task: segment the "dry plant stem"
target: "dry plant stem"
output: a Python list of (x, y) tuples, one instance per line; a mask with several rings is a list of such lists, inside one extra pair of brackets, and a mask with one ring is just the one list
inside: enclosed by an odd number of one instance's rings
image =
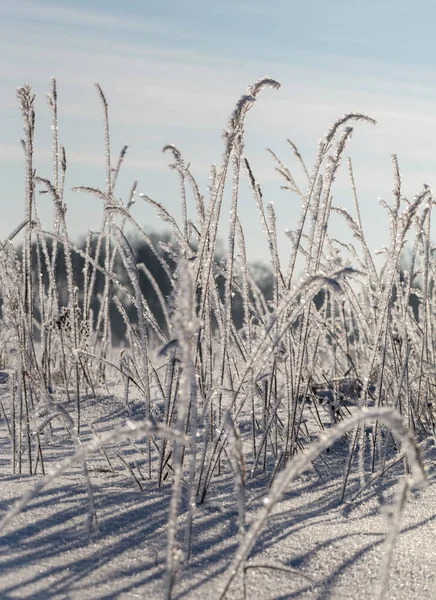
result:
[[(120, 153), (116, 166), (113, 170), (111, 180), (111, 186), (112, 190), (115, 189), (117, 180), (121, 167), (122, 164), (126, 154), (128, 147), (127, 145), (124, 145)], [(109, 153), (110, 151), (110, 143), (109, 145)], [(110, 163), (110, 157), (109, 159), (109, 165)]]
[(237, 429), (233, 421), (229, 412), (226, 413), (225, 421), (226, 427), (229, 434), (230, 446), (230, 461), (234, 472), (235, 480), (234, 485), (236, 497), (238, 505), (238, 515), (239, 535), (242, 536), (245, 531), (246, 515), (246, 505), (245, 488), (246, 472), (245, 463), (241, 440)]
[[(222, 343), (222, 348), (220, 382), (221, 387), (229, 385), (225, 382), (225, 370), (228, 363), (227, 350), (228, 350), (232, 316), (232, 295), (235, 243), (239, 189), (240, 168), (243, 139), (242, 123), (241, 128), (240, 138), (235, 144), (235, 148), (233, 158), (233, 168), (232, 197), (230, 215), (230, 228), (228, 244), (228, 255), (226, 269), (226, 279), (224, 303), (225, 310), (224, 331), (224, 337)], [(218, 405), (218, 425), (222, 426), (222, 394), (220, 394)]]
[(28, 328), (31, 332), (32, 327), (33, 313), (32, 277), (31, 266), (31, 246), (34, 192), (33, 150), (33, 145), (35, 122), (35, 112), (34, 108), (35, 96), (32, 92), (30, 85), (27, 85), (17, 90), (17, 96), (20, 102), (21, 111), (24, 122), (24, 140), (25, 162), (25, 218), (27, 223), (26, 227), (23, 263), (24, 267), (23, 271), (24, 297), (24, 301), (26, 309)]
[[(36, 176), (35, 180), (43, 185), (50, 194), (52, 195), (58, 217), (60, 236), (64, 249), (67, 280), (68, 298), (68, 310), (69, 310), (73, 344), (73, 354), (78, 349), (78, 341), (77, 304), (75, 301), (75, 294), (74, 277), (70, 245), (65, 218), (65, 207), (61, 197), (50, 181)], [(78, 435), (80, 435), (81, 420), (80, 415), (81, 411), (80, 404), (80, 373), (77, 359), (74, 363), (74, 368), (76, 388), (76, 405), (77, 415), (76, 430)], [(65, 384), (68, 394), (68, 381), (65, 376)]]
[(12, 457), (11, 455), (12, 463), (12, 467), (11, 471), (14, 475), (16, 473), (17, 463), (17, 456), (16, 419), (16, 374), (13, 372), (12, 377), (11, 385), (12, 401), (11, 430), (12, 444)]
[(419, 412), (421, 401), (421, 391), (423, 379), (423, 369), (424, 361), (429, 361), (429, 346), (428, 342), (429, 324), (428, 314), (429, 310), (428, 302), (429, 282), (429, 270), (430, 248), (430, 238), (431, 216), (431, 212), (427, 210), (426, 215), (425, 229), (423, 228), (425, 235), (422, 236), (423, 240), (422, 242), (423, 248), (422, 257), (423, 281), (423, 295), (424, 299), (423, 306), (423, 332), (420, 353), (420, 361), (421, 369), (418, 386), (418, 394), (416, 406), (417, 413)]
[(197, 184), (188, 166), (184, 161), (180, 152), (173, 144), (169, 144), (164, 147), (162, 151), (165, 152), (169, 151), (172, 152), (175, 162), (170, 167), (174, 169), (179, 173), (180, 181), (180, 188), (182, 209), (182, 213), (184, 224), (185, 239), (188, 240), (189, 236), (188, 232), (189, 228), (189, 223), (187, 215), (186, 202), (185, 180), (187, 180), (191, 186), (193, 191), (196, 203), (197, 215), (200, 231), (204, 223), (205, 215), (204, 199)]
[[(189, 261), (181, 259), (179, 265), (177, 305), (177, 311), (174, 316), (174, 326), (182, 354), (182, 372), (180, 386), (177, 419), (177, 431), (187, 430), (189, 418), (191, 421), (190, 432), (191, 445), (189, 477), (189, 498), (187, 527), (185, 536), (186, 544), (185, 552), (189, 557), (191, 549), (191, 542), (192, 524), (195, 506), (195, 493), (194, 480), (196, 469), (196, 431), (197, 425), (195, 367), (194, 363), (196, 322), (195, 309), (194, 278)], [(182, 558), (180, 549), (176, 547), (178, 523), (178, 517), (181, 494), (183, 459), (184, 455), (182, 445), (176, 442), (174, 446), (173, 457), (174, 480), (169, 512), (167, 544), (167, 577), (165, 593), (165, 599), (170, 600)]]
[(169, 336), (171, 330), (170, 319), (165, 299), (154, 277), (145, 264), (141, 263), (136, 265), (138, 270), (143, 272), (147, 278), (151, 285), (158, 299), (165, 321), (166, 328)]
[[(165, 402), (164, 413), (166, 424), (166, 426), (170, 426), (171, 416), (171, 405), (173, 394), (173, 389), (177, 387), (174, 383), (178, 381), (179, 372), (179, 368), (176, 364), (176, 349), (173, 350), (169, 350), (169, 355), (165, 373), (164, 394)], [(161, 487), (162, 483), (164, 468), (164, 463), (166, 447), (166, 438), (163, 438), (160, 453), (160, 460), (158, 474), (158, 486)]]
[[(57, 195), (60, 199), (61, 195), (59, 183), (59, 149), (58, 126), (58, 113), (57, 90), (57, 83), (55, 78), (52, 78), (52, 91), (47, 97), (48, 102), (52, 113), (52, 138), (53, 170), (53, 185)], [(55, 233), (59, 235), (60, 221), (59, 206), (55, 201), (54, 210), (54, 220), (53, 224)], [(57, 239), (55, 239), (52, 247), (51, 268), (51, 272), (54, 273), (57, 259)], [(52, 305), (52, 310), (58, 309), (57, 289), (54, 284), (50, 290), (50, 294)]]
[[(246, 338), (245, 342), (248, 355), (251, 355), (253, 350), (252, 341), (252, 327), (250, 307), (251, 306), (250, 299), (249, 274), (248, 271), (246, 249), (243, 229), (238, 217), (237, 224), (237, 232), (240, 251), (242, 259), (241, 271), (242, 283), (242, 292), (244, 315), (244, 330)], [(252, 448), (253, 456), (256, 456), (255, 416), (255, 396), (254, 389), (255, 385), (253, 371), (249, 376), (249, 393), (251, 397), (251, 415), (252, 437)]]
[[(144, 320), (142, 299), (142, 295), (139, 283), (139, 277), (132, 250), (126, 238), (119, 228), (114, 225), (113, 227), (120, 246), (122, 258), (135, 293), (135, 304), (137, 312), (139, 335), (139, 340), (141, 351), (141, 361), (139, 367), (141, 381), (145, 394), (146, 419), (150, 420), (151, 409), (150, 378), (148, 368), (148, 347), (146, 330)], [(151, 446), (150, 439), (147, 437), (148, 469), (149, 478), (151, 481)]]
[[(100, 85), (96, 82), (95, 86), (102, 102), (104, 114), (104, 130), (105, 152), (106, 180), (105, 206), (111, 201), (112, 193), (112, 177), (111, 162), (110, 139), (108, 108), (108, 103)], [(110, 331), (109, 313), (110, 281), (105, 274), (102, 301), (97, 319), (96, 336), (98, 336), (101, 325), (102, 327), (102, 332), (101, 357), (106, 358), (109, 339), (109, 329)], [(108, 272), (111, 258), (109, 233), (110, 223), (110, 215), (105, 212), (102, 223), (102, 227), (97, 242), (95, 254), (95, 259), (98, 263), (102, 244), (104, 240), (105, 248), (104, 256), (105, 258), (105, 271)], [(91, 275), (90, 294), (92, 295), (95, 286), (96, 272), (95, 267)], [(104, 370), (99, 374), (103, 380), (105, 375)]]
[[(26, 223), (25, 240), (23, 250), (23, 295), (26, 318), (26, 323), (22, 330), (23, 334), (21, 356), (21, 382), (24, 393), (27, 385), (25, 380), (26, 366), (26, 360), (23, 354), (32, 345), (33, 319), (33, 297), (32, 274), (32, 260), (31, 255), (34, 201), (33, 145), (35, 121), (34, 101), (35, 97), (30, 86), (27, 85), (17, 90), (17, 96), (20, 102), (20, 106), (24, 124), (25, 179), (25, 217)], [(28, 437), (29, 472), (32, 473), (32, 465), (29, 433)], [(26, 396), (26, 413), (28, 417), (27, 394)]]

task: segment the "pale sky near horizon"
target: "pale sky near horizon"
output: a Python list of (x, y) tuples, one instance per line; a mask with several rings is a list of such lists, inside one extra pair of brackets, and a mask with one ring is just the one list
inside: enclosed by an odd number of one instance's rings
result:
[[(72, 186), (85, 185), (104, 188), (105, 179), (102, 113), (94, 82), (100, 82), (109, 103), (113, 163), (124, 143), (129, 147), (115, 195), (126, 198), (134, 180), (138, 180), (138, 190), (165, 204), (172, 214), (181, 214), (177, 176), (167, 168), (171, 158), (160, 151), (165, 144), (174, 143), (190, 163), (206, 195), (210, 164), (220, 162), (223, 148), (221, 135), (235, 104), (247, 86), (266, 74), (282, 83), (281, 91), (265, 89), (247, 117), (246, 154), (264, 191), (265, 202), (274, 201), (281, 253), (285, 261), (290, 246), (283, 230), (295, 228), (299, 216), (300, 200), (279, 188), (282, 183), (265, 148), (272, 148), (303, 182), (298, 166), (292, 157), (286, 138), (296, 142), (310, 169), (318, 142), (332, 121), (345, 112), (360, 111), (377, 119), (377, 127), (358, 123), (346, 155), (352, 156), (365, 230), (372, 251), (388, 243), (388, 225), (377, 197), (390, 201), (392, 184), (391, 153), (397, 153), (402, 171), (403, 194), (410, 197), (419, 192), (424, 182), (436, 189), (436, 43), (432, 28), (436, 20), (436, 2), (431, 0), (383, 1), (292, 0), (270, 1), (194, 0), (127, 1), (119, 4), (111, 0), (0, 1), (0, 125), (0, 169), (2, 185), (0, 199), (0, 239), (4, 239), (23, 218), (24, 202), (23, 154), (20, 144), (22, 124), (15, 88), (29, 82), (36, 93), (35, 165), (39, 176), (51, 178), (51, 123), (45, 96), (50, 90), (50, 78), (56, 76), (58, 82), (60, 139), (66, 149), (68, 165), (66, 184), (69, 228), (74, 238), (100, 226), (102, 208), (97, 199), (70, 192)], [(268, 261), (268, 252), (253, 199), (243, 187), (240, 211), (246, 234), (249, 259)], [(344, 164), (333, 191), (334, 203), (352, 209), (352, 197)], [(140, 225), (159, 231), (165, 228), (151, 209), (138, 199), (133, 211)], [(38, 210), (45, 226), (49, 227), (51, 208), (48, 196), (37, 196)], [(348, 241), (343, 221), (333, 220), (332, 235)], [(220, 235), (226, 240), (225, 211)]]

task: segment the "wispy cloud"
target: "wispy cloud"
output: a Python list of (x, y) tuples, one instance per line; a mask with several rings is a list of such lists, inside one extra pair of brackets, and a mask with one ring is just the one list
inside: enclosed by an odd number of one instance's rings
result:
[(47, 26), (58, 26), (80, 27), (82, 32), (88, 30), (94, 32), (112, 30), (124, 31), (128, 33), (147, 33), (147, 31), (156, 31), (156, 27), (163, 31), (168, 30), (157, 20), (148, 18), (146, 22), (140, 21), (117, 14), (111, 14), (104, 11), (96, 11), (89, 7), (85, 10), (68, 6), (63, 6), (56, 3), (22, 0), (18, 3), (11, 3), (1, 2), (0, 7), (0, 14), (3, 18), (16, 19), (17, 21), (37, 24), (47, 28)]

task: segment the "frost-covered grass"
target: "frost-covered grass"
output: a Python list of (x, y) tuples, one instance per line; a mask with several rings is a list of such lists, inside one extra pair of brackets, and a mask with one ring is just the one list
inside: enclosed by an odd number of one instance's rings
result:
[[(370, 547), (378, 550), (380, 576), (367, 595), (382, 598), (389, 586), (389, 574), (405, 505), (414, 485), (422, 486), (428, 478), (420, 446), (429, 457), (434, 434), (435, 328), (435, 265), (430, 238), (433, 195), (428, 185), (412, 201), (402, 196), (398, 160), (393, 156), (393, 200), (384, 203), (390, 222), (390, 243), (380, 270), (365, 241), (352, 167), (347, 159), (354, 214), (332, 205), (332, 189), (354, 127), (374, 125), (374, 120), (363, 114), (348, 113), (333, 123), (318, 145), (314, 167), (309, 171), (297, 147), (291, 142), (299, 173), (298, 177), (271, 151), (286, 190), (301, 198), (300, 220), (289, 233), (290, 256), (284, 266), (278, 247), (274, 205), (265, 201), (244, 149), (245, 116), (266, 86), (279, 89), (277, 81), (265, 78), (251, 86), (237, 103), (225, 133), (221, 166), (211, 169), (210, 185), (204, 193), (176, 146), (164, 147), (180, 180), (182, 219), (178, 222), (161, 203), (142, 195), (172, 230), (172, 243), (158, 248), (135, 219), (135, 184), (125, 201), (116, 198), (116, 182), (126, 151), (124, 147), (116, 164), (111, 158), (109, 108), (102, 89), (96, 85), (103, 107), (106, 153), (105, 189), (75, 188), (78, 193), (95, 195), (103, 204), (101, 232), (88, 235), (85, 249), (76, 247), (67, 233), (64, 196), (67, 155), (60, 143), (56, 82), (53, 83), (48, 103), (52, 114), (53, 174), (41, 176), (33, 170), (34, 98), (30, 86), (17, 90), (24, 121), (26, 195), (24, 221), (0, 249), (2, 309), (1, 433), (5, 498), (15, 498), (11, 506), (2, 499), (3, 521), (0, 524), (7, 540), (20, 539), (20, 522), (37, 529), (42, 513), (49, 522), (58, 511), (56, 489), (67, 509), (55, 518), (58, 535), (76, 548), (71, 532), (66, 535), (69, 518), (77, 520), (77, 503), (85, 492), (87, 541), (100, 546), (115, 574), (138, 541), (155, 549), (147, 559), (129, 562), (129, 585), (113, 594), (156, 594), (159, 586), (166, 598), (199, 593), (215, 594), (218, 599), (247, 591), (260, 570), (284, 579), (285, 598), (300, 594), (329, 594), (328, 573), (305, 571), (306, 559), (299, 566), (267, 544), (269, 521), (289, 502), (289, 491), (299, 490), (291, 499), (299, 523), (309, 490), (316, 495), (312, 516), (327, 509), (323, 497), (331, 497), (336, 515), (374, 505), (383, 489), (392, 507), (387, 532)], [(250, 269), (239, 215), (239, 182), (247, 180), (259, 212), (271, 256), (272, 298), (264, 298)], [(133, 228), (150, 247), (172, 292), (164, 296), (147, 264), (138, 265), (126, 227)], [(217, 262), (218, 228), (224, 199), (228, 192), (231, 198), (226, 259)], [(58, 583), (31, 591), (32, 595), (80, 594), (73, 577), (60, 590), (52, 556), (48, 570)], [(53, 231), (43, 231), (38, 218), (37, 192), (48, 194), (53, 202)], [(346, 244), (329, 236), (329, 219), (337, 211), (353, 234), (356, 244)], [(115, 306), (126, 324), (121, 348), (112, 342), (111, 306)], [(10, 562), (6, 580), (8, 593), (26, 576)], [(414, 241), (406, 269), (401, 261), (406, 239)], [(243, 305), (243, 326), (235, 325), (234, 302)], [(66, 291), (58, 279), (60, 255), (65, 263)], [(288, 595), (286, 576), (305, 584)], [(98, 590), (98, 576), (89, 597), (117, 597)], [(79, 253), (85, 265), (78, 279), (73, 263)], [(60, 569), (66, 564), (61, 541), (56, 543)], [(20, 256), (13, 240), (20, 231), (25, 234)], [(291, 526), (287, 553), (299, 546)], [(195, 199), (196, 214), (188, 214), (188, 194)], [(161, 308), (158, 315), (149, 307), (151, 293)], [(111, 519), (111, 505), (127, 530)], [(94, 311), (97, 279), (103, 282)], [(115, 549), (111, 552), (107, 536), (113, 532)], [(139, 533), (129, 542), (128, 531)], [(216, 510), (220, 519), (207, 517)]]

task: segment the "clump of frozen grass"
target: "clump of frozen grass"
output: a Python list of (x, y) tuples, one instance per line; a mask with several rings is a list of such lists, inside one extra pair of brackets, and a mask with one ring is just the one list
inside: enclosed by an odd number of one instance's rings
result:
[[(270, 512), (292, 480), (308, 466), (320, 475), (331, 459), (324, 452), (334, 440), (342, 439), (348, 455), (343, 473), (342, 499), (350, 488), (357, 498), (397, 460), (397, 440), (402, 440), (408, 471), (421, 481), (423, 473), (411, 431), (420, 435), (434, 433), (435, 322), (434, 317), (436, 263), (429, 238), (433, 195), (428, 185), (411, 202), (402, 196), (399, 160), (393, 156), (393, 204), (381, 201), (389, 216), (390, 240), (383, 268), (379, 272), (365, 239), (351, 159), (348, 165), (355, 214), (333, 205), (332, 190), (355, 125), (376, 123), (363, 113), (348, 113), (334, 122), (320, 142), (311, 171), (294, 142), (289, 142), (300, 172), (299, 177), (271, 150), (286, 193), (295, 193), (301, 200), (301, 214), (294, 230), (287, 232), (291, 245), (286, 267), (278, 251), (279, 229), (273, 204), (265, 201), (245, 151), (245, 118), (266, 87), (281, 87), (273, 78), (263, 78), (248, 88), (234, 108), (225, 134), (221, 165), (212, 168), (208, 189), (203, 194), (189, 165), (176, 145), (165, 145), (180, 183), (181, 223), (160, 201), (139, 194), (172, 231), (172, 241), (164, 247), (157, 246), (134, 217), (136, 182), (125, 202), (113, 194), (128, 147), (122, 147), (116, 166), (112, 168), (109, 105), (99, 84), (96, 88), (103, 107), (105, 184), (102, 189), (80, 186), (73, 191), (94, 195), (103, 207), (101, 232), (88, 234), (84, 250), (72, 244), (66, 227), (64, 193), (67, 160), (58, 125), (58, 93), (55, 79), (48, 99), (52, 118), (53, 175), (42, 177), (33, 170), (34, 97), (29, 85), (17, 91), (23, 116), (26, 184), (23, 257), (20, 261), (9, 239), (0, 249), (0, 280), (2, 284), (4, 367), (11, 369), (9, 402), (1, 406), (11, 440), (11, 471), (21, 473), (25, 460), (31, 475), (41, 470), (43, 478), (4, 518), (5, 525), (37, 492), (76, 462), (81, 462), (89, 497), (89, 524), (96, 521), (86, 460), (91, 453), (101, 451), (109, 462), (105, 445), (134, 438), (144, 441), (148, 485), (172, 483), (168, 525), (166, 598), (172, 598), (182, 566), (195, 552), (194, 524), (198, 505), (207, 501), (215, 477), (231, 477), (237, 499), (239, 533), (246, 536), (228, 572), (226, 589), (246, 558)], [(129, 411), (131, 388), (139, 397), (146, 418), (83, 442), (82, 422), (81, 405), (88, 394), (97, 397), (113, 376), (123, 382), (125, 411)], [(271, 295), (265, 298), (250, 269), (239, 206), (241, 178), (246, 178), (259, 214), (270, 254)], [(54, 419), (62, 416), (76, 449), (59, 467), (45, 472), (44, 455)], [(269, 504), (246, 535), (248, 479), (266, 475)], [(161, 269), (170, 293), (166, 298), (149, 264), (140, 264), (124, 230), (128, 224), (136, 230)], [(217, 262), (217, 240), (225, 193), (229, 188), (231, 206), (226, 257)], [(35, 188), (53, 199), (53, 232), (44, 232), (39, 224)], [(113, 302), (126, 327), (124, 346), (118, 356), (112, 342), (110, 307)], [(349, 245), (330, 237), (329, 224), (332, 213), (341, 215), (356, 241)], [(398, 523), (395, 516), (387, 546), (386, 567), (390, 564)], [(154, 291), (163, 316), (160, 322), (149, 304), (150, 290)], [(401, 263), (406, 238), (414, 241), (406, 270)], [(66, 294), (58, 282), (61, 248), (66, 276)], [(181, 535), (182, 497), (186, 490), (187, 506), (183, 540)], [(96, 315), (91, 308), (99, 277), (102, 283)], [(73, 267), (76, 254), (85, 262), (79, 278)], [(400, 493), (395, 504), (399, 518), (406, 493)], [(238, 302), (243, 309), (240, 325), (234, 317)], [(193, 215), (188, 208), (187, 193), (195, 198)], [(298, 273), (298, 264), (305, 264), (304, 277)], [(120, 452), (117, 458), (133, 473)]]

